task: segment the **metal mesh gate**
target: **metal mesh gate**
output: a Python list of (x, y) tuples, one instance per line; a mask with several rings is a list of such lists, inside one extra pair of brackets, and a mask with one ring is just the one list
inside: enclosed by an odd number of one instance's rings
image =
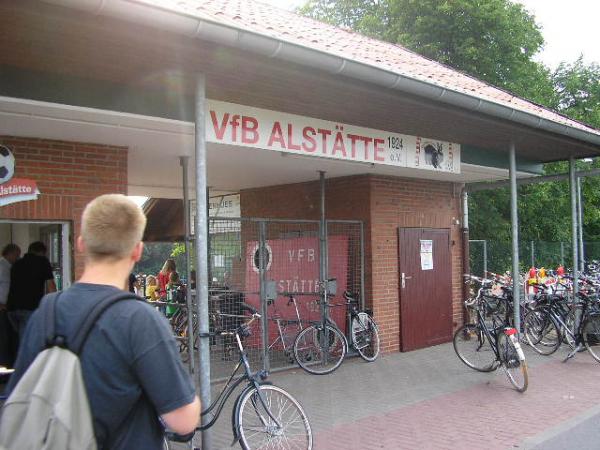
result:
[[(233, 330), (247, 318), (251, 307), (263, 314), (262, 320), (252, 323), (252, 335), (243, 341), (253, 369), (265, 368), (271, 370), (288, 367), (293, 363), (291, 351), (296, 334), (311, 322), (320, 320), (319, 293), (320, 256), (319, 221), (211, 218), (209, 222), (209, 314), (211, 331)], [(327, 254), (328, 278), (337, 278), (337, 294), (330, 303), (342, 305), (331, 309), (331, 316), (342, 330), (346, 330), (346, 310), (341, 293), (347, 289), (362, 296), (363, 283), (363, 224), (357, 221), (327, 221), (328, 250)], [(219, 379), (228, 376), (237, 360), (234, 338), (219, 336), (211, 339), (211, 379)], [(268, 295), (270, 283), (274, 287), (275, 295)]]

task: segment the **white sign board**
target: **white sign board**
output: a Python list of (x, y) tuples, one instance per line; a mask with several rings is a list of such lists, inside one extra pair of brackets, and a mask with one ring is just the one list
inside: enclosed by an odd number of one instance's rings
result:
[[(209, 198), (209, 217), (230, 218), (237, 218), (241, 217), (240, 194), (228, 194)], [(236, 232), (240, 230), (240, 222), (232, 220), (225, 223), (218, 222), (210, 231), (211, 234), (218, 233)], [(191, 235), (194, 235), (195, 230), (196, 208), (196, 204), (195, 200), (190, 200), (190, 219)]]
[(325, 158), (454, 173), (460, 173), (460, 145), (428, 138), (401, 134), (327, 121), (318, 119), (218, 101), (211, 100), (207, 101), (206, 127), (206, 142), (248, 147)]
[(421, 270), (433, 270), (433, 240), (420, 240), (420, 252), (421, 266)]
[(224, 195), (212, 197), (209, 198), (209, 217), (229, 217), (238, 218), (241, 216), (240, 201), (240, 194), (232, 194), (230, 195)]

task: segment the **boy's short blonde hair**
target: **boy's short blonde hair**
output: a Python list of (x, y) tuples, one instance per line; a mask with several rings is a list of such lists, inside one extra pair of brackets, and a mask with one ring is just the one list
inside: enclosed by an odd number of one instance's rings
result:
[(93, 260), (102, 260), (106, 259), (115, 260), (121, 259), (129, 256), (134, 248), (142, 239), (146, 223), (146, 218), (140, 207), (125, 196), (120, 194), (109, 194), (100, 196), (93, 200), (85, 207), (82, 217), (81, 235), (86, 249), (87, 257)]
[(146, 278), (146, 285), (150, 286), (154, 286), (157, 284), (157, 280), (155, 276), (151, 275), (148, 275)]

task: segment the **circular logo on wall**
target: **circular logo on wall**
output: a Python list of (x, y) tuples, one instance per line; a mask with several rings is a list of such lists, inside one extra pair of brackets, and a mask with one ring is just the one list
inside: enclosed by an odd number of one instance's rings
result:
[[(260, 262), (260, 250), (258, 242), (254, 247), (252, 251), (252, 268), (254, 272), (259, 272)], [(263, 257), (265, 261), (264, 262), (264, 267), (267, 272), (270, 268), (272, 263), (272, 250), (269, 244), (265, 244), (266, 252)]]
[(8, 147), (0, 144), (0, 184), (4, 183), (8, 181), (12, 178), (14, 174), (15, 164), (15, 160), (14, 156)]

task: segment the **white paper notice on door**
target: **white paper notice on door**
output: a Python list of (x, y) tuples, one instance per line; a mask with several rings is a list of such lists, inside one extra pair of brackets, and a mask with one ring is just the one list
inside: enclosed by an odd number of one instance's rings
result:
[(420, 250), (421, 266), (421, 270), (433, 270), (433, 240), (420, 240)]

